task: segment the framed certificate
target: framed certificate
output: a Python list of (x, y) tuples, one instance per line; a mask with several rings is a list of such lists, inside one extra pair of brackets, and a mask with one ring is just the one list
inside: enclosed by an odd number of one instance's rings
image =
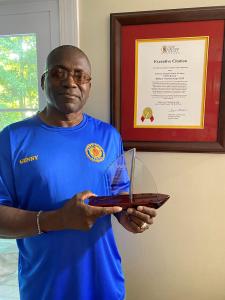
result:
[(195, 152), (225, 152), (225, 94), (224, 73), (225, 69), (224, 50), (224, 39), (225, 7), (208, 7), (173, 10), (111, 14), (111, 122), (121, 133), (124, 143), (125, 149), (136, 148), (142, 151), (172, 151)]

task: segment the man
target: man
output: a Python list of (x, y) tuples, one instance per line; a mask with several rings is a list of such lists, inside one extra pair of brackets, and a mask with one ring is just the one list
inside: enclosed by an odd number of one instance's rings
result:
[[(111, 224), (111, 214), (115, 214), (123, 227), (134, 233), (141, 233), (148, 228), (156, 214), (154, 209), (143, 207), (123, 211), (118, 207), (103, 208), (90, 206), (86, 203), (91, 196), (100, 195), (110, 195), (110, 191), (105, 183), (104, 176), (107, 167), (122, 154), (122, 144), (119, 134), (112, 126), (91, 117), (83, 113), (83, 108), (88, 98), (91, 85), (91, 70), (90, 63), (86, 55), (79, 49), (69, 45), (55, 48), (47, 57), (47, 69), (42, 78), (41, 83), (47, 99), (47, 104), (45, 109), (33, 117), (11, 125), (5, 128), (0, 136), (0, 236), (7, 238), (16, 238), (19, 249), (19, 286), (21, 300), (121, 300), (125, 298), (124, 281), (120, 259), (113, 235)], [(124, 182), (124, 190), (127, 190), (127, 182)]]

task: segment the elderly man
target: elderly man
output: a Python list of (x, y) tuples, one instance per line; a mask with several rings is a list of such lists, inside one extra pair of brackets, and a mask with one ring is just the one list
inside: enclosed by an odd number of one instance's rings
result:
[[(106, 208), (90, 206), (87, 202), (89, 197), (97, 195), (110, 195), (110, 191), (105, 183), (103, 174), (109, 165), (123, 153), (121, 139), (117, 131), (112, 126), (83, 113), (83, 108), (88, 98), (91, 86), (91, 67), (87, 56), (77, 47), (66, 45), (54, 49), (47, 58), (47, 69), (41, 80), (42, 88), (46, 95), (47, 103), (45, 109), (34, 116), (6, 127), (0, 134), (0, 236), (4, 238), (16, 238), (19, 250), (19, 286), (21, 300), (121, 300), (125, 298), (124, 278), (121, 266), (121, 262), (112, 231), (111, 220), (111, 214), (115, 214), (121, 225), (131, 232), (140, 233), (146, 230), (152, 222), (156, 214), (154, 209), (146, 207), (140, 207), (124, 211), (119, 207), (110, 207)], [(126, 190), (128, 182), (124, 182), (124, 190)]]

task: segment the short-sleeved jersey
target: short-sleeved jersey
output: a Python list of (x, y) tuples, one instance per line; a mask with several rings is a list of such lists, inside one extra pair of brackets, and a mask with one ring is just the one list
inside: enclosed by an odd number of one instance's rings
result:
[[(77, 193), (88, 190), (98, 195), (110, 195), (111, 191), (106, 180), (106, 171), (115, 159), (120, 156), (123, 150), (120, 136), (114, 127), (84, 114), (83, 120), (79, 125), (67, 128), (50, 126), (42, 122), (38, 115), (7, 127), (0, 133), (0, 204), (32, 211), (45, 211), (52, 210), (62, 207), (65, 202)], [(98, 219), (94, 226), (89, 231), (70, 230), (54, 231), (28, 238), (18, 239), (17, 242), (19, 250), (19, 283), (21, 300), (124, 300), (124, 278), (121, 266), (121, 261), (113, 235), (110, 216), (105, 216)], [(130, 184), (125, 180), (123, 190)]]

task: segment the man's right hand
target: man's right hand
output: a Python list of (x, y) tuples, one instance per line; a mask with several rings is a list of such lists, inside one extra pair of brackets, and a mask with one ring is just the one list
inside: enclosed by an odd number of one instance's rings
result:
[(66, 202), (62, 208), (58, 209), (39, 213), (39, 221), (37, 227), (37, 211), (29, 211), (3, 205), (0, 205), (0, 238), (21, 238), (33, 236), (38, 234), (39, 230), (43, 232), (68, 229), (89, 230), (94, 224), (97, 218), (109, 214), (114, 214), (121, 211), (122, 207), (96, 207), (85, 204), (84, 200), (94, 195), (91, 191), (86, 191), (76, 195)]
[(95, 195), (90, 191), (84, 191), (84, 192), (77, 194), (73, 197), (67, 202), (66, 202), (64, 206), (58, 210), (59, 215), (61, 219), (61, 223), (62, 229), (70, 229), (85, 230), (89, 230), (94, 224), (97, 218), (105, 215), (117, 213), (123, 210), (121, 207), (96, 207), (85, 204), (84, 201), (88, 198)]

